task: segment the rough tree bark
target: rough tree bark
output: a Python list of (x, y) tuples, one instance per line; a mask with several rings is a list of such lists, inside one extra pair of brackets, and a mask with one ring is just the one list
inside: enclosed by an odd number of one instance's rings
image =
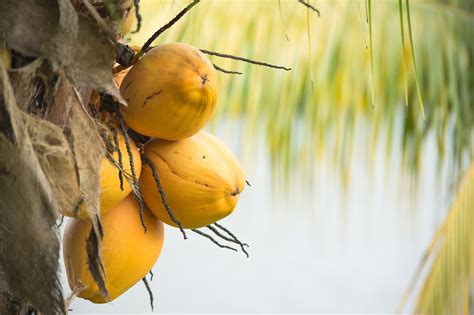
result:
[[(98, 172), (105, 150), (103, 139), (105, 129), (91, 114), (88, 102), (92, 90), (106, 93), (120, 100), (120, 94), (113, 81), (111, 70), (115, 60), (117, 22), (104, 16), (104, 12), (120, 16), (119, 6), (113, 1), (86, 1), (93, 3), (95, 8), (102, 8), (102, 18), (97, 19), (97, 12), (83, 6), (81, 1), (57, 0), (0, 0), (0, 46), (1, 52), (0, 67), (0, 314), (65, 314), (63, 293), (59, 280), (59, 253), (60, 245), (57, 224), (61, 210), (86, 207), (99, 236), (100, 223), (97, 215), (99, 183)], [(100, 248), (100, 237), (96, 237), (95, 247)], [(95, 264), (100, 265), (100, 257), (94, 257)]]

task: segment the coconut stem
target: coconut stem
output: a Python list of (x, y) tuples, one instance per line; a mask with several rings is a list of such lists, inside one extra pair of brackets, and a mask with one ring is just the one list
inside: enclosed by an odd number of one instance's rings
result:
[(142, 280), (144, 284), (149, 295), (151, 309), (153, 313), (154, 308), (153, 301), (154, 303), (154, 298), (153, 293), (149, 284), (145, 276), (144, 278), (143, 276)]
[(161, 197), (162, 202), (171, 220), (178, 226), (180, 230), (183, 235), (184, 239), (188, 239), (181, 223), (181, 222), (176, 219), (167, 200), (162, 186), (156, 168), (150, 160), (144, 156), (142, 158), (143, 162), (149, 166), (151, 170), (156, 184)]
[(119, 146), (119, 142), (116, 128), (112, 128), (113, 137), (114, 139), (115, 147), (118, 153), (118, 157), (119, 171), (118, 171), (120, 183), (120, 188), (122, 192), (124, 190), (123, 183), (123, 165), (122, 154)]
[(165, 31), (171, 27), (177, 22), (193, 7), (198, 3), (201, 1), (199, 0), (195, 0), (187, 6), (181, 11), (171, 20), (152, 35), (145, 43), (140, 51), (137, 55), (137, 58), (139, 58), (150, 49), (151, 44)]
[(229, 242), (237, 244), (240, 246), (243, 252), (247, 257), (248, 259), (249, 255), (248, 253), (245, 249), (245, 246), (249, 247), (248, 246), (248, 244), (240, 242), (239, 240), (235, 238), (231, 238), (226, 236), (221, 233), (215, 228), (212, 226), (210, 225), (206, 227), (209, 229), (218, 236), (223, 239)]
[(249, 245), (245, 243), (242, 243), (231, 231), (220, 224), (216, 222), (215, 221), (214, 225), (225, 232), (237, 242), (243, 246), (249, 247)]
[(111, 71), (115, 74), (122, 70), (123, 70), (131, 66), (135, 60), (135, 54), (134, 50), (125, 43), (126, 44), (119, 42), (116, 44), (116, 61), (119, 65), (115, 66)]
[(204, 237), (209, 239), (210, 240), (215, 244), (221, 248), (224, 248), (232, 250), (237, 252), (237, 249), (234, 248), (229, 246), (223, 245), (216, 241), (212, 236), (201, 231), (197, 229), (191, 229), (191, 231)]
[(132, 151), (131, 153), (130, 140), (124, 122), (123, 118), (120, 112), (121, 111), (117, 111), (118, 119), (121, 130), (124, 136), (127, 152), (129, 158), (131, 170), (133, 184), (134, 188), (133, 191), (136, 197), (138, 203), (140, 220), (146, 234), (147, 230), (146, 223), (145, 224), (143, 209), (143, 200), (140, 192), (137, 178), (134, 165), (134, 161)]
[(254, 60), (247, 58), (221, 53), (215, 52), (203, 49), (200, 49), (200, 51), (206, 54), (214, 56), (242, 61), (253, 64), (277, 69), (281, 69), (286, 71), (290, 71), (292, 69), (282, 66), (275, 65), (264, 62)]
[(141, 17), (139, 4), (140, 0), (134, 0), (135, 11), (135, 15), (137, 20), (137, 29), (131, 33), (138, 33), (141, 28), (142, 17)]
[(306, 2), (303, 0), (299, 0), (298, 2), (304, 5), (308, 8), (312, 10), (318, 14), (318, 17), (320, 17), (320, 11), (309, 3), (309, 2), (309, 0), (308, 1), (308, 2)]
[(240, 75), (243, 73), (235, 71), (231, 71), (224, 69), (213, 63), (214, 68), (218, 71), (228, 74), (236, 74)]

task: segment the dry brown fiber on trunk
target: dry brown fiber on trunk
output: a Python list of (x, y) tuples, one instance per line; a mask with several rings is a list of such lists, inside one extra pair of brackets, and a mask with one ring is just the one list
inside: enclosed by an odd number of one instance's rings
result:
[[(94, 20), (83, 14), (78, 14), (70, 1), (58, 0), (0, 0), (0, 47), (7, 46), (12, 53), (12, 67), (8, 69), (0, 59), (0, 281), (0, 314), (24, 314), (34, 310), (43, 314), (65, 314), (63, 294), (59, 280), (59, 238), (57, 225), (60, 209), (74, 209), (85, 206), (98, 231), (100, 223), (97, 218), (99, 179), (97, 175), (101, 160), (105, 153), (103, 138), (105, 130), (89, 113), (88, 102), (92, 89), (121, 98), (113, 82), (111, 70), (115, 57), (115, 39), (101, 29)], [(94, 258), (100, 264), (99, 256)]]

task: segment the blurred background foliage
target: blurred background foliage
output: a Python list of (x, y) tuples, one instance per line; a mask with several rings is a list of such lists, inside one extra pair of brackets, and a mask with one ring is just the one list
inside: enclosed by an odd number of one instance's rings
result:
[[(217, 114), (213, 121), (215, 127), (224, 117), (240, 130), (242, 147), (247, 157), (252, 158), (251, 140), (256, 133), (265, 133), (276, 183), (289, 186), (294, 181), (311, 181), (315, 177), (313, 165), (323, 156), (329, 156), (345, 184), (351, 175), (351, 154), (354, 148), (355, 135), (363, 131), (368, 161), (373, 160), (379, 140), (384, 143), (387, 166), (394, 149), (401, 152), (405, 172), (415, 178), (420, 167), (422, 150), (427, 138), (436, 137), (438, 155), (431, 157), (440, 162), (446, 159), (452, 161), (453, 207), (423, 259), (416, 281), (424, 268), (430, 269), (418, 299), (417, 312), (430, 314), (461, 313), (472, 310), (474, 274), (473, 199), (474, 171), (465, 172), (472, 160), (474, 152), (474, 73), (472, 66), (474, 59), (474, 0), (406, 1), (368, 1), (361, 0), (309, 1), (321, 11), (321, 17), (296, 1), (207, 0), (201, 2), (182, 20), (162, 35), (156, 44), (172, 41), (184, 41), (199, 48), (246, 57), (293, 68), (290, 72), (259, 67), (227, 59), (211, 57), (213, 62), (223, 68), (243, 72), (241, 76), (220, 73), (221, 92)], [(142, 31), (131, 36), (131, 43), (141, 45), (157, 29), (183, 8), (190, 1), (142, 0), (142, 11), (145, 17)], [(416, 58), (421, 97), (426, 117), (425, 125), (416, 89), (413, 54)], [(368, 6), (372, 11), (371, 25), (373, 48), (373, 90), (372, 85)], [(409, 3), (414, 50), (412, 55), (406, 12)], [(400, 25), (400, 2), (403, 6), (403, 37)], [(467, 174), (464, 186), (456, 185), (463, 174)]]
[[(310, 168), (315, 159), (325, 154), (333, 156), (333, 161), (346, 177), (350, 175), (350, 158), (356, 126), (361, 125), (368, 129), (367, 151), (371, 154), (381, 134), (385, 137), (387, 159), (393, 148), (403, 151), (403, 162), (415, 175), (424, 141), (429, 133), (434, 133), (437, 139), (439, 156), (433, 158), (444, 159), (448, 154), (454, 157), (455, 169), (462, 167), (472, 156), (474, 116), (472, 90), (474, 75), (469, 63), (473, 60), (474, 49), (473, 32), (472, 1), (410, 1), (413, 33), (421, 91), (428, 125), (425, 129), (416, 92), (409, 37), (405, 36), (405, 53), (402, 49), (398, 1), (372, 1), (373, 22), (374, 106), (372, 106), (369, 37), (366, 9), (366, 1), (312, 1), (322, 13), (321, 18), (296, 1), (270, 1), (208, 0), (200, 4), (184, 19), (164, 34), (158, 42), (183, 41), (200, 48), (252, 58), (291, 67), (293, 71), (285, 72), (246, 64), (232, 60), (210, 57), (216, 64), (224, 68), (243, 72), (242, 76), (221, 74), (221, 96), (215, 123), (224, 115), (232, 117), (242, 123), (243, 139), (251, 139), (255, 132), (266, 132), (276, 174), (290, 176), (295, 165)], [(188, 1), (156, 1), (143, 2), (144, 12), (153, 12), (153, 18), (144, 18), (144, 29), (133, 37), (133, 43), (141, 44), (161, 25), (186, 5)], [(401, 143), (393, 145), (395, 132), (401, 134)], [(409, 32), (405, 16), (405, 32)], [(406, 83), (408, 98), (404, 98)], [(403, 57), (408, 70), (405, 74)], [(249, 1), (252, 5), (241, 5)]]
[[(464, 176), (452, 207), (446, 219), (438, 229), (423, 259), (412, 285), (421, 278), (420, 274), (422, 270), (428, 268), (429, 270), (417, 299), (414, 314), (473, 314), (473, 306), (474, 260), (474, 179), (474, 163)], [(401, 304), (402, 309), (407, 298), (413, 294), (413, 287), (409, 287)]]

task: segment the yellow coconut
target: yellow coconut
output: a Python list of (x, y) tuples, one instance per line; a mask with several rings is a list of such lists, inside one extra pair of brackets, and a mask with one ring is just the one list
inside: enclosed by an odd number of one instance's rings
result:
[(189, 45), (180, 43), (168, 43), (153, 48), (140, 59), (130, 70), (123, 80), (120, 90), (128, 105), (120, 108), (126, 122), (131, 128), (140, 133), (147, 136), (170, 140), (184, 139), (193, 135), (203, 128), (215, 111), (217, 96), (217, 74), (212, 64), (206, 56), (197, 49)]
[(101, 256), (106, 275), (105, 283), (108, 293), (108, 300), (102, 295), (89, 270), (86, 249), (86, 243), (92, 227), (90, 220), (70, 219), (65, 229), (63, 241), (63, 254), (70, 288), (85, 287), (78, 296), (96, 303), (104, 303), (114, 300), (143, 278), (151, 269), (156, 262), (161, 252), (164, 236), (163, 223), (156, 218), (145, 206), (144, 211), (144, 217), (147, 228), (147, 233), (145, 233), (140, 221), (137, 202), (133, 196), (129, 196), (102, 218), (104, 233)]
[(136, 9), (131, 0), (131, 7), (125, 11), (124, 15), (119, 25), (120, 27), (120, 31), (123, 36), (127, 34), (131, 31), (133, 25), (136, 19), (136, 14), (135, 16)]
[[(169, 141), (157, 139), (152, 140), (145, 148), (145, 157), (152, 162), (157, 172), (167, 200), (176, 218), (186, 228), (196, 228), (209, 225), (229, 215), (234, 209), (237, 203), (239, 195), (245, 187), (245, 176), (239, 163), (227, 146), (214, 136), (206, 132), (202, 131), (191, 137), (178, 141)], [(169, 225), (176, 226), (167, 213), (162, 201), (150, 167), (143, 163), (141, 179), (141, 191), (145, 201), (152, 212), (161, 220)]]
[[(129, 194), (133, 189), (123, 175), (123, 191), (120, 186), (119, 168), (108, 159), (104, 157), (101, 163), (100, 172), (100, 214), (105, 215)], [(119, 145), (119, 150), (115, 148), (112, 155), (113, 159), (117, 162), (119, 161), (119, 151), (121, 156), (124, 171), (127, 176), (131, 176), (131, 172), (130, 159), (126, 147), (125, 139), (122, 133), (117, 130), (117, 138)], [(129, 140), (132, 156), (137, 179), (139, 178), (141, 170), (141, 159), (140, 154), (134, 142), (130, 138)], [(85, 205), (80, 207), (77, 216), (84, 219), (88, 218), (88, 217)], [(74, 209), (64, 209), (63, 214), (70, 217), (75, 217)], [(114, 137), (110, 136), (109, 140), (115, 145)]]

